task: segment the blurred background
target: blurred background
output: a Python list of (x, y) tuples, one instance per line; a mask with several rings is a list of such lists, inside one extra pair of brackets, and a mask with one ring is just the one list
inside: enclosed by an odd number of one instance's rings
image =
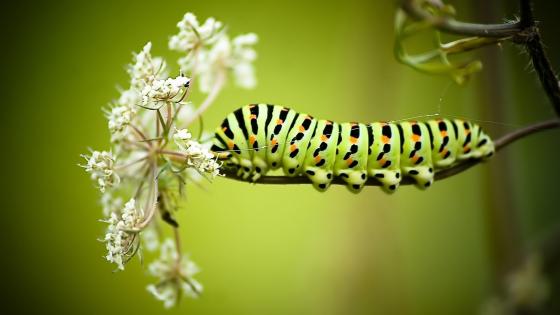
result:
[[(252, 185), (221, 178), (203, 189), (191, 187), (178, 220), (182, 227), (185, 249), (203, 270), (197, 277), (206, 288), (199, 300), (184, 299), (179, 308), (166, 311), (144, 288), (152, 280), (136, 258), (124, 272), (112, 273), (113, 267), (103, 260), (104, 246), (95, 239), (102, 236), (105, 225), (96, 221), (102, 217), (97, 191), (82, 168), (75, 166), (88, 148), (109, 150), (109, 135), (101, 108), (119, 95), (115, 86), (128, 84), (125, 66), (147, 41), (153, 41), (153, 54), (165, 56), (173, 68), (177, 54), (167, 51), (167, 41), (185, 12), (192, 11), (201, 21), (212, 15), (229, 26), (229, 34), (258, 33), (257, 89), (241, 91), (230, 83), (204, 118), (210, 132), (228, 112), (248, 103), (263, 102), (289, 106), (317, 117), (343, 121), (394, 120), (440, 112), (477, 121), (495, 137), (525, 124), (554, 115), (528, 62), (528, 56), (511, 44), (479, 50), (485, 69), (460, 88), (446, 77), (427, 76), (397, 63), (392, 54), (395, 2), (391, 1), (175, 1), (63, 1), (20, 3), (2, 10), (3, 56), (7, 95), (3, 115), (7, 193), (3, 219), (8, 236), (4, 237), (5, 305), (20, 313), (138, 314), (475, 314), (504, 285), (504, 277), (518, 264), (524, 251), (536, 245), (560, 225), (557, 197), (560, 172), (557, 155), (559, 131), (551, 131), (530, 137), (503, 150), (490, 162), (436, 184), (425, 192), (406, 186), (390, 197), (374, 186), (354, 195), (342, 187), (333, 187), (326, 193), (318, 193), (310, 186), (272, 186)], [(498, 23), (517, 14), (516, 1), (475, 1), (453, 1), (462, 20)], [(556, 67), (560, 66), (558, 3), (539, 1), (535, 8), (550, 57)], [(411, 49), (426, 47), (429, 37), (411, 42)]]

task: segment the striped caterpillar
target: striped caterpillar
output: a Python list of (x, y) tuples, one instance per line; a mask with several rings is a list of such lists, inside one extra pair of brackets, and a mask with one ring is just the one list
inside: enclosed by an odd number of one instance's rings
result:
[(389, 193), (396, 191), (403, 176), (408, 176), (414, 179), (418, 188), (425, 189), (433, 183), (434, 172), (453, 166), (469, 159), (486, 159), (494, 154), (494, 144), (477, 124), (460, 120), (439, 119), (422, 122), (413, 121), (396, 123), (375, 122), (367, 124), (361, 123), (338, 123), (327, 120), (318, 120), (312, 117), (281, 106), (262, 104), (251, 104), (243, 107), (229, 114), (217, 129), (213, 141), (212, 151), (216, 152), (225, 165), (237, 168), (237, 176), (255, 181), (272, 169), (282, 168), (286, 176), (296, 176), (305, 173), (318, 191), (326, 191), (335, 175), (342, 178), (351, 192), (359, 192), (363, 187), (368, 177), (374, 177), (380, 182), (383, 190)]

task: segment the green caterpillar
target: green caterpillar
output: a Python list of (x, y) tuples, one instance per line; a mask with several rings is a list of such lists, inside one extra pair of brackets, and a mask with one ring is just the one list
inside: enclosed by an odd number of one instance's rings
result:
[(406, 122), (394, 123), (376, 122), (367, 124), (359, 123), (338, 123), (327, 120), (319, 120), (285, 107), (265, 104), (251, 104), (243, 107), (229, 114), (216, 131), (211, 150), (217, 153), (227, 166), (237, 167), (238, 176), (255, 181), (272, 169), (282, 168), (287, 176), (297, 176), (303, 173), (310, 179), (316, 189), (323, 192), (328, 188), (334, 176), (342, 178), (351, 192), (360, 192), (369, 176), (379, 180), (384, 191), (391, 193), (396, 190), (403, 176), (412, 177), (419, 188), (425, 189), (433, 183), (434, 171), (445, 169), (469, 159), (486, 159), (494, 154), (494, 144), (478, 125), (467, 121), (440, 119), (423, 122)]

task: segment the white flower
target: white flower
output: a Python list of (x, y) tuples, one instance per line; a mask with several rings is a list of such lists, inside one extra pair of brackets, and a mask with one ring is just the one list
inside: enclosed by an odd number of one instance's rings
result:
[(206, 20), (203, 25), (200, 25), (195, 15), (189, 12), (184, 15), (183, 19), (176, 25), (179, 29), (179, 33), (170, 37), (168, 49), (183, 52), (188, 52), (188, 51), (204, 45), (208, 45), (214, 43), (221, 34), (222, 23), (211, 17)]
[(143, 219), (143, 211), (136, 208), (135, 199), (133, 198), (127, 202), (122, 210), (120, 216), (113, 212), (111, 214), (109, 218), (103, 221), (104, 222), (109, 224), (103, 241), (105, 242), (107, 251), (106, 260), (117, 265), (118, 269), (124, 270), (124, 265), (135, 253), (139, 245), (139, 238), (137, 232), (131, 232)]
[(232, 43), (233, 47), (231, 66), (237, 85), (244, 88), (253, 88), (256, 84), (254, 69), (252, 63), (257, 57), (256, 51), (251, 47), (257, 43), (258, 39), (257, 35), (253, 33), (242, 35), (240, 35), (233, 39)]
[(175, 78), (169, 78), (165, 80), (158, 80), (156, 79), (145, 85), (141, 92), (142, 96), (142, 105), (156, 104), (160, 102), (173, 101), (177, 96), (181, 97), (185, 90), (189, 85), (190, 79), (186, 77), (182, 76), (178, 76)]
[(160, 258), (152, 263), (148, 267), (148, 272), (159, 279), (158, 284), (151, 284), (147, 286), (147, 290), (154, 295), (156, 299), (163, 301), (166, 308), (169, 308), (177, 304), (181, 292), (192, 298), (196, 298), (203, 290), (202, 285), (192, 277), (200, 271), (195, 263), (189, 260), (187, 256), (183, 256), (178, 262), (178, 255), (175, 249), (175, 244), (171, 239), (167, 239), (161, 246), (160, 251)]
[(116, 185), (120, 182), (120, 178), (114, 170), (114, 165), (115, 161), (113, 156), (111, 152), (103, 151), (92, 151), (91, 156), (83, 155), (81, 156), (87, 161), (87, 165), (80, 165), (87, 171), (85, 172), (91, 173), (91, 178), (96, 181), (99, 188), (101, 192), (105, 192), (106, 188)]
[(253, 63), (257, 56), (256, 52), (252, 47), (258, 40), (257, 34), (252, 33), (238, 36), (231, 40), (225, 35), (220, 36), (212, 46), (208, 49), (202, 49), (197, 53), (196, 57), (191, 54), (179, 59), (179, 64), (182, 70), (186, 72), (192, 70), (193, 62), (193, 58), (197, 58), (197, 67), (196, 71), (199, 78), (199, 88), (201, 92), (208, 93), (216, 85), (219, 77), (231, 72), (237, 85), (243, 88), (253, 88), (256, 84)]
[(142, 90), (144, 86), (159, 77), (164, 76), (165, 64), (161, 58), (152, 58), (150, 50), (151, 50), (152, 45), (150, 41), (144, 46), (142, 51), (134, 56), (134, 63), (129, 66), (128, 71), (131, 78), (131, 88), (138, 90)]
[(191, 140), (192, 136), (192, 135), (187, 129), (183, 129), (177, 130), (176, 128), (176, 131), (174, 135), (173, 136), (176, 142), (177, 140), (178, 144), (178, 145), (184, 141)]
[(191, 133), (186, 129), (177, 130), (173, 136), (175, 143), (181, 152), (185, 153), (186, 157), (186, 165), (195, 169), (199, 172), (209, 174), (212, 178), (219, 175), (220, 168), (222, 164), (218, 162), (216, 157), (210, 151), (207, 146), (201, 144), (191, 139), (192, 137)]
[(131, 122), (134, 114), (130, 106), (115, 106), (110, 109), (111, 110), (106, 112), (106, 116), (108, 120), (108, 127), (111, 134), (111, 142), (118, 142), (123, 139), (127, 137), (126, 129)]
[(130, 88), (130, 89), (122, 91), (120, 96), (117, 102), (118, 105), (129, 107), (131, 111), (135, 112), (137, 107), (136, 107), (140, 102), (141, 99), (139, 91), (133, 88)]

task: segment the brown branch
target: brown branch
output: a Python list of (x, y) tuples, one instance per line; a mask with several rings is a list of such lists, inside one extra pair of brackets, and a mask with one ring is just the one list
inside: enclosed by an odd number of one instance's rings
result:
[(555, 74), (550, 61), (545, 51), (539, 30), (533, 16), (531, 1), (527, 0), (520, 0), (520, 6), (521, 18), (520, 22), (523, 27), (523, 31), (517, 34), (514, 38), (514, 42), (525, 45), (527, 51), (531, 58), (532, 64), (538, 76), (542, 86), (547, 96), (557, 115), (560, 116), (560, 88), (557, 76)]
[[(517, 140), (526, 137), (535, 133), (550, 129), (560, 128), (560, 119), (553, 119), (535, 123), (507, 134), (493, 141), (497, 152)], [(279, 185), (302, 184), (312, 184), (307, 176), (297, 176), (293, 177), (283, 176), (263, 176), (254, 183), (259, 184)], [(442, 180), (462, 172), (482, 162), (480, 159), (473, 159), (461, 163), (447, 169), (436, 172), (434, 180)], [(224, 171), (225, 177), (236, 180), (253, 183), (251, 180), (245, 180), (236, 175), (236, 171)], [(374, 178), (370, 178), (366, 181), (365, 186), (379, 186), (382, 184)], [(416, 183), (411, 177), (404, 177), (399, 185), (411, 185)], [(347, 183), (340, 178), (334, 178), (331, 184), (338, 185), (347, 185)]]

